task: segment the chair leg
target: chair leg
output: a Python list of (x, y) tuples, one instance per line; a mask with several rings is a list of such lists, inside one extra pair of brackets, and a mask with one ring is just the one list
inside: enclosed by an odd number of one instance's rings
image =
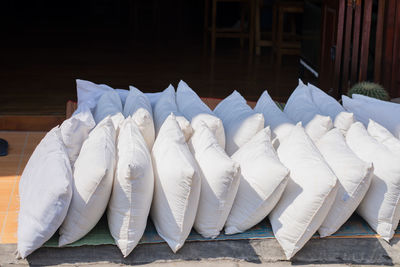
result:
[(260, 39), (261, 41), (260, 16), (260, 0), (255, 0), (255, 41), (256, 51), (256, 55), (260, 55), (261, 54)]
[(215, 53), (216, 43), (216, 23), (217, 5), (217, 0), (212, 0), (212, 25), (211, 40), (212, 38), (211, 50), (213, 54)]
[(206, 51), (208, 46), (208, 40), (209, 28), (208, 30), (209, 24), (208, 18), (209, 8), (209, 1), (211, 0), (204, 0), (205, 5), (204, 8), (204, 26), (203, 31), (204, 29), (203, 38), (203, 45), (204, 51)]

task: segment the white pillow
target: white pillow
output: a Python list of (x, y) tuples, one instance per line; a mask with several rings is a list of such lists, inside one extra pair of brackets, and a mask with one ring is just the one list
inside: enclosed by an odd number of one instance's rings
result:
[(25, 258), (35, 250), (39, 248), (49, 239), (53, 236), (63, 221), (67, 213), (72, 196), (72, 172), (66, 149), (62, 141), (60, 128), (56, 127), (46, 134), (46, 135), (35, 149), (22, 174), (19, 184), (20, 208), (18, 218), (18, 257)]
[(77, 79), (76, 81), (77, 89), (77, 99), (78, 107), (75, 113), (74, 114), (78, 113), (80, 111), (79, 106), (84, 103), (91, 109), (92, 113), (100, 97), (106, 92), (114, 91), (114, 89), (104, 84), (96, 84), (92, 82), (84, 80)]
[(394, 236), (394, 231), (397, 227), (400, 217), (400, 156), (393, 153), (382, 144), (369, 135), (366, 129), (360, 122), (356, 122), (349, 129), (346, 136), (346, 141), (349, 146), (355, 153), (358, 157), (367, 162), (372, 162), (374, 165), (374, 175), (369, 189), (363, 200), (357, 210), (358, 212), (368, 223), (384, 240), (388, 241)]
[(346, 136), (348, 130), (355, 121), (353, 113), (345, 112), (340, 112), (336, 117), (334, 121), (334, 127), (339, 129), (344, 136)]
[(238, 162), (241, 168), (240, 183), (239, 188), (230, 213), (225, 226), (225, 234), (233, 234), (243, 232), (251, 228), (265, 218), (275, 206), (279, 200), (286, 186), (289, 174), (289, 170), (280, 162), (271, 143), (271, 134), (269, 126), (258, 133), (247, 143), (240, 148), (231, 158)]
[(337, 178), (300, 124), (298, 124), (293, 129), (291, 133), (280, 145), (277, 152), (281, 161), (290, 171), (290, 177), (286, 188), (280, 200), (269, 216), (275, 236), (282, 247), (287, 258), (288, 259), (292, 258), (306, 243), (318, 229), (321, 225), (326, 217), (334, 201), (337, 191)]
[(373, 174), (373, 167), (372, 163), (367, 163), (358, 158), (354, 153), (347, 145), (345, 139), (340, 130), (335, 128), (331, 130), (321, 137), (315, 144), (323, 156), (338, 178), (338, 192), (334, 202), (327, 216), (318, 231), (321, 237), (329, 236), (337, 231), (350, 217), (359, 205), (366, 193), (370, 185)]
[(195, 221), (193, 226), (199, 234), (206, 238), (214, 238), (218, 236), (224, 225), (231, 209), (235, 197), (239, 186), (240, 176), (240, 169), (239, 164), (234, 161), (226, 154), (224, 150), (218, 143), (215, 137), (208, 127), (204, 123), (197, 128), (189, 141), (189, 147), (199, 166), (201, 179), (201, 190), (199, 204)]
[(328, 116), (323, 116), (318, 114), (306, 125), (305, 130), (306, 132), (313, 142), (315, 142), (330, 130), (333, 128), (333, 124), (331, 118)]
[(178, 107), (179, 111), (190, 121), (193, 129), (196, 130), (196, 127), (200, 126), (201, 122), (204, 122), (213, 133), (216, 136), (217, 140), (221, 147), (225, 149), (225, 134), (222, 121), (218, 118), (215, 115), (211, 110), (200, 98), (184, 81), (180, 81), (177, 89), (176, 96), (176, 100)]
[(115, 89), (115, 90), (119, 95), (123, 106), (124, 106), (129, 93), (129, 90), (121, 89)]
[(63, 141), (65, 146), (72, 166), (73, 166), (79, 154), (81, 147), (83, 143), (87, 138), (90, 132), (95, 126), (95, 122), (91, 112), (88, 106), (82, 103), (81, 108), (81, 112), (74, 115), (70, 118), (66, 120), (61, 124), (60, 129)]
[[(284, 139), (288, 135), (289, 135), (291, 131), (294, 126), (294, 122), (279, 108), (269, 95), (267, 91), (264, 91), (260, 97), (254, 109), (255, 112), (263, 114), (265, 121), (265, 126), (270, 126), (271, 129), (277, 139)], [(272, 143), (276, 143), (275, 139)]]
[(107, 215), (110, 232), (124, 257), (128, 256), (139, 242), (145, 230), (153, 196), (154, 178), (151, 156), (146, 143), (133, 119), (128, 116), (121, 126), (118, 141), (118, 162), (116, 168), (113, 189), (108, 207)]
[(153, 146), (152, 155), (155, 179), (154, 195), (151, 210), (151, 216), (158, 233), (168, 244), (174, 252), (178, 251), (183, 245), (190, 232), (194, 222), (199, 202), (201, 183), (198, 166), (188, 147), (181, 129), (174, 115), (170, 115), (163, 124)]
[(164, 90), (159, 97), (159, 98), (153, 109), (154, 120), (156, 136), (157, 136), (160, 129), (163, 123), (172, 112), (176, 117), (175, 117), (185, 137), (185, 139), (187, 142), (193, 133), (193, 130), (191, 126), (189, 121), (178, 111), (178, 109), (175, 98), (175, 92), (173, 86), (169, 84), (169, 87)]
[(342, 112), (345, 112), (345, 110), (339, 102), (331, 96), (326, 93), (312, 84), (308, 83), (308, 86), (311, 92), (313, 102), (321, 112), (322, 115), (331, 117), (332, 121), (334, 121), (337, 116)]
[(105, 117), (117, 115), (118, 113), (122, 113), (123, 109), (122, 108), (122, 103), (120, 98), (117, 92), (113, 91), (109, 91), (109, 92), (104, 93), (99, 99), (95, 108), (94, 115), (95, 122), (98, 123), (102, 121)]
[(263, 115), (252, 110), (247, 104), (245, 99), (236, 91), (235, 91), (219, 103), (213, 112), (222, 120), (225, 132), (226, 142), (226, 146), (225, 148), (228, 155), (231, 155), (252, 138), (259, 131), (264, 128), (264, 120)]
[(343, 105), (349, 112), (353, 112), (357, 120), (362, 122), (366, 127), (368, 124), (370, 118), (390, 131), (395, 137), (400, 139), (400, 104), (385, 101), (375, 100), (365, 97), (360, 96), (356, 96), (352, 99), (348, 97), (343, 95), (342, 97)]
[(114, 169), (116, 158), (115, 144), (116, 134), (111, 117), (107, 117), (97, 125), (91, 132), (83, 144), (81, 151), (75, 163), (72, 201), (65, 219), (59, 230), (60, 236), (59, 247), (76, 241), (86, 235), (97, 223), (103, 214), (107, 206), (110, 197), (113, 184)]
[(155, 136), (155, 132), (153, 119), (152, 108), (148, 99), (141, 91), (134, 87), (130, 85), (130, 91), (125, 103), (124, 110), (123, 112), (125, 117), (131, 116), (132, 118), (139, 128), (140, 131), (144, 138), (149, 149), (151, 150), (154, 142)]
[(379, 104), (377, 105), (382, 105), (393, 108), (399, 108), (399, 104), (394, 102), (386, 101), (382, 100), (367, 96), (359, 94), (352, 94), (352, 98), (355, 99), (361, 100), (365, 102), (374, 103)]
[(321, 112), (318, 108), (313, 102), (311, 92), (309, 87), (307, 87), (299, 78), (299, 83), (297, 87), (293, 92), (289, 98), (285, 106), (284, 111), (292, 121), (297, 122), (301, 121), (303, 125), (307, 125), (314, 117), (317, 114), (321, 114)]
[(154, 93), (145, 93), (146, 97), (148, 98), (150, 103), (153, 109), (155, 105), (159, 99), (162, 93), (163, 92), (156, 92)]
[(385, 128), (383, 126), (372, 120), (370, 120), (367, 129), (369, 134), (395, 154), (400, 155), (400, 140), (396, 138)]

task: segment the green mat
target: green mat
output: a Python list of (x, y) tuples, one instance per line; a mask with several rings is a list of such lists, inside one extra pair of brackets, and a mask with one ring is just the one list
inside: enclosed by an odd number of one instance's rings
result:
[[(232, 235), (226, 235), (222, 233), (215, 239), (204, 238), (195, 231), (193, 229), (192, 231), (186, 241), (186, 242), (199, 241), (209, 241), (232, 240), (259, 239), (267, 239), (274, 238), (272, 228), (268, 220), (264, 220), (251, 229), (243, 233)], [(109, 231), (106, 217), (104, 216), (95, 227), (83, 238), (71, 244), (67, 245), (67, 247), (74, 247), (86, 245), (116, 245)], [(354, 215), (331, 237), (370, 237), (376, 235), (376, 234), (360, 216)], [(165, 242), (158, 234), (151, 220), (149, 220), (144, 235), (138, 244), (144, 244), (161, 243)], [(44, 244), (44, 247), (58, 247), (58, 234), (56, 233), (49, 241)], [(396, 229), (396, 234), (400, 235), (400, 226)], [(318, 238), (318, 233), (313, 236)]]

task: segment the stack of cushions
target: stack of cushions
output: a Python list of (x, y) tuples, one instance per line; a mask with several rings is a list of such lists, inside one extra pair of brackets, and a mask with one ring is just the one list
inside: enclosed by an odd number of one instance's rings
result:
[(121, 126), (117, 146), (118, 160), (115, 173), (113, 188), (107, 214), (109, 228), (111, 233), (125, 258), (135, 247), (144, 233), (151, 204), (153, 195), (154, 181), (152, 162), (148, 146), (133, 118), (129, 117), (124, 120)]
[(249, 229), (264, 219), (275, 206), (282, 194), (286, 186), (288, 178), (289, 170), (280, 162), (276, 153), (271, 143), (271, 134), (269, 126), (259, 132), (248, 142), (232, 155), (232, 159), (239, 163), (241, 168), (240, 183), (238, 191), (231, 211), (225, 225), (225, 234), (233, 234), (243, 232)]
[(216, 138), (206, 124), (202, 123), (195, 129), (192, 137), (189, 142), (189, 148), (197, 162), (200, 170), (199, 174), (201, 178), (201, 191), (199, 204), (196, 218), (194, 223), (194, 227), (198, 233), (207, 238), (214, 238), (218, 236), (224, 225), (229, 214), (239, 186), (240, 176), (240, 171), (239, 164), (230, 158), (219, 144)]
[(76, 241), (86, 235), (97, 223), (106, 209), (111, 193), (113, 182), (116, 157), (116, 149), (115, 145), (116, 137), (116, 132), (111, 118), (107, 115), (90, 133), (88, 137), (83, 144), (79, 155), (75, 163), (73, 177), (74, 182), (72, 183), (73, 193), (71, 203), (64, 221), (59, 232), (60, 234), (59, 247)]
[[(293, 121), (297, 122), (301, 121), (303, 125), (307, 127), (310, 122), (314, 119), (320, 120), (314, 117), (318, 114), (324, 116), (329, 116), (333, 122), (333, 126), (340, 129), (344, 135), (354, 121), (353, 114), (346, 112), (342, 106), (333, 98), (318, 88), (310, 84), (306, 86), (300, 79), (299, 84), (290, 96), (286, 105), (284, 111)], [(327, 122), (327, 118), (323, 120)], [(310, 133), (310, 129), (306, 132)]]
[(175, 115), (175, 119), (178, 123), (185, 137), (186, 142), (192, 136), (193, 130), (188, 120), (183, 116), (181, 114), (178, 110), (177, 106), (176, 101), (175, 91), (172, 85), (171, 85), (163, 91), (160, 96), (158, 100), (154, 106), (153, 111), (154, 120), (156, 136), (157, 136), (160, 129), (166, 119), (171, 113)]
[(43, 245), (57, 230), (64, 220), (72, 197), (72, 174), (71, 167), (66, 148), (63, 144), (60, 127), (55, 127), (44, 137), (34, 151), (25, 168), (21, 177), (19, 186), (20, 202), (20, 208), (18, 220), (18, 256), (24, 258)]
[(315, 143), (321, 153), (338, 178), (338, 191), (334, 202), (330, 211), (318, 231), (321, 237), (329, 236), (334, 233), (344, 224), (357, 208), (369, 188), (373, 174), (374, 169), (372, 163), (366, 163), (356, 156), (346, 143), (344, 136), (339, 129), (335, 128), (325, 134), (318, 140)]
[(96, 124), (99, 124), (102, 120), (108, 116), (111, 116), (112, 121), (116, 130), (118, 130), (119, 126), (122, 122), (124, 118), (123, 113), (123, 108), (121, 100), (117, 92), (113, 91), (109, 91), (104, 93), (99, 99), (95, 108), (94, 113), (94, 117)]
[(357, 211), (382, 238), (388, 241), (393, 237), (394, 231), (397, 227), (400, 217), (400, 155), (396, 154), (369, 134), (365, 128), (360, 122), (356, 122), (349, 129), (346, 136), (346, 141), (348, 145), (358, 157), (367, 162), (372, 162), (374, 166), (374, 175), (371, 182), (370, 188), (358, 208)]
[(300, 250), (318, 229), (322, 224), (328, 213), (335, 199), (338, 187), (337, 178), (320, 153), (306, 133), (301, 124), (297, 124), (292, 130), (288, 137), (281, 142), (277, 151), (280, 160), (290, 171), (290, 177), (286, 188), (280, 200), (269, 216), (275, 236), (282, 247), (287, 258), (288, 259), (292, 258), (296, 252)]
[(279, 144), (279, 139), (283, 139), (288, 136), (294, 126), (294, 122), (288, 117), (286, 113), (282, 112), (275, 103), (270, 96), (267, 91), (264, 91), (260, 97), (254, 109), (255, 112), (263, 114), (265, 122), (265, 126), (269, 126), (273, 133), (273, 142), (276, 148)]
[(152, 157), (155, 177), (154, 194), (151, 210), (151, 217), (158, 233), (168, 244), (174, 252), (178, 251), (183, 245), (190, 232), (194, 222), (200, 197), (201, 181), (201, 177), (199, 174), (199, 168), (194, 158), (189, 149), (182, 131), (174, 115), (170, 114), (162, 125), (155, 141), (152, 152)]
[(130, 90), (125, 102), (123, 110), (123, 114), (126, 118), (130, 116), (136, 124), (145, 140), (148, 147), (150, 149), (152, 148), (155, 138), (155, 132), (153, 119), (152, 108), (150, 103), (148, 99), (141, 91), (134, 87), (130, 85)]
[(380, 124), (391, 132), (396, 138), (400, 138), (400, 116), (397, 115), (400, 114), (400, 105), (396, 103), (393, 103), (372, 98), (360, 95), (354, 94), (352, 99), (346, 96), (342, 96), (343, 105), (345, 109), (349, 111), (354, 113), (357, 120), (361, 122), (366, 126), (368, 125), (369, 119), (371, 119)]
[(75, 112), (75, 114), (80, 112), (80, 111), (79, 107), (83, 104), (90, 108), (93, 113), (94, 107), (95, 108), (100, 97), (106, 92), (112, 92), (115, 90), (114, 89), (106, 85), (102, 84), (96, 84), (89, 81), (88, 81), (77, 79), (76, 82), (77, 88), (78, 108)]
[(285, 106), (284, 111), (292, 121), (296, 122), (301, 122), (305, 126), (314, 118), (316, 114), (321, 114), (321, 112), (313, 101), (311, 93), (309, 87), (300, 80), (298, 85), (289, 98)]
[(264, 128), (264, 119), (263, 115), (252, 110), (247, 104), (245, 99), (236, 90), (233, 93), (220, 102), (214, 110), (214, 113), (222, 120), (225, 132), (226, 142), (225, 150), (229, 156), (233, 155), (238, 149), (252, 138), (259, 131)]
[(395, 137), (385, 128), (383, 126), (372, 120), (370, 120), (367, 129), (369, 134), (382, 144), (392, 152), (398, 155), (400, 155), (400, 141), (399, 139)]
[[(184, 81), (180, 82), (176, 93), (171, 85), (162, 92), (145, 94), (133, 86), (128, 91), (77, 79), (78, 107), (72, 117), (50, 131), (36, 148), (23, 173), (20, 184), (21, 203), (18, 232), (18, 255), (24, 258), (42, 245), (59, 229), (59, 246), (77, 241), (92, 229), (106, 211), (110, 232), (124, 257), (128, 256), (138, 243), (144, 232), (149, 214), (159, 234), (175, 253), (182, 247), (192, 228), (207, 238), (215, 238), (225, 226), (225, 234), (240, 233), (254, 226), (268, 216), (277, 239), (289, 260), (299, 251), (317, 230), (322, 237), (331, 235), (339, 229), (355, 210), (387, 241), (391, 239), (400, 219), (400, 142), (396, 134), (396, 122), (389, 125), (388, 110), (397, 110), (399, 105), (356, 96), (353, 100), (344, 98), (352, 112), (368, 126), (368, 130), (331, 97), (313, 85), (305, 85), (301, 81), (282, 112), (265, 90), (253, 111), (236, 90), (212, 111)], [(370, 119), (371, 113), (359, 115), (360, 111), (375, 104), (378, 122)], [(364, 101), (356, 106), (352, 101)]]
[(88, 136), (90, 131), (95, 127), (95, 122), (91, 112), (89, 108), (86, 104), (80, 106), (81, 112), (76, 114), (62, 123), (60, 127), (62, 139), (67, 151), (72, 168), (80, 152), (82, 144), (86, 140)]
[(193, 129), (196, 130), (199, 126), (200, 128), (202, 123), (205, 123), (215, 136), (220, 146), (225, 150), (225, 134), (223, 124), (221, 120), (215, 116), (215, 115), (211, 110), (199, 97), (184, 81), (180, 81), (177, 89), (176, 96), (176, 100), (178, 107), (179, 111), (190, 121)]

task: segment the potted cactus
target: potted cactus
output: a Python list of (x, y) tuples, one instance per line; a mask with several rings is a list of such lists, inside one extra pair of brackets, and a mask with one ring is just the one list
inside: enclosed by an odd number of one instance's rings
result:
[(364, 81), (356, 84), (348, 91), (348, 95), (350, 98), (354, 94), (358, 94), (363, 95), (374, 98), (387, 101), (390, 100), (389, 94), (387, 92), (381, 85), (372, 82), (368, 82)]

